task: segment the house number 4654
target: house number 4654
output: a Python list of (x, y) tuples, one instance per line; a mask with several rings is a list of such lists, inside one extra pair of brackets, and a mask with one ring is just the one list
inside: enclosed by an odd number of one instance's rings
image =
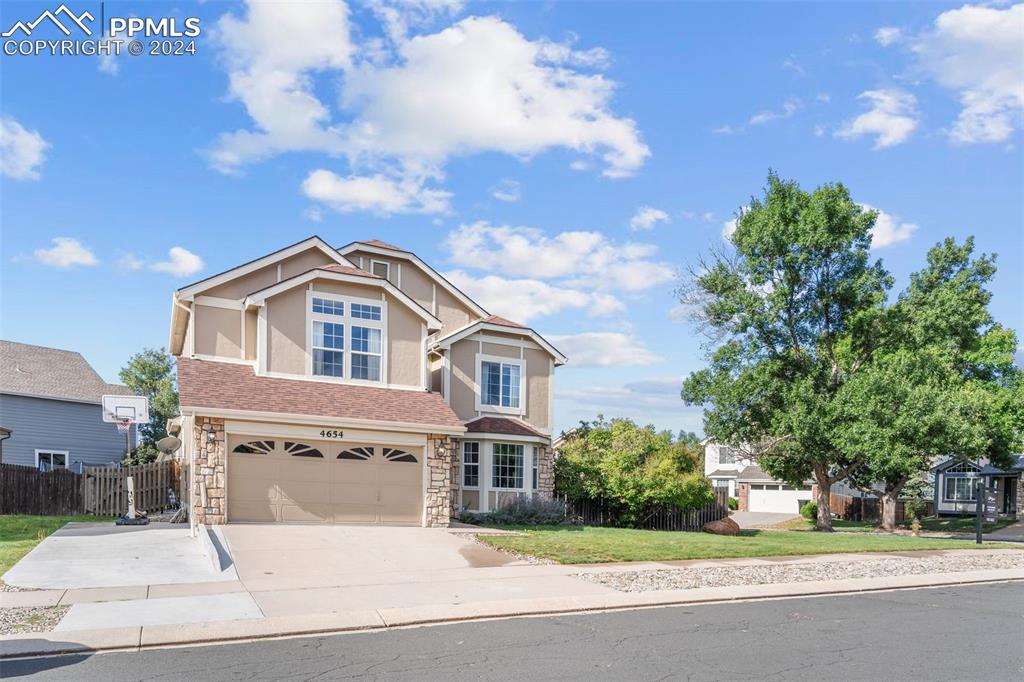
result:
[(324, 438), (340, 439), (344, 437), (343, 431), (337, 430), (332, 430), (326, 429), (320, 431), (320, 436)]

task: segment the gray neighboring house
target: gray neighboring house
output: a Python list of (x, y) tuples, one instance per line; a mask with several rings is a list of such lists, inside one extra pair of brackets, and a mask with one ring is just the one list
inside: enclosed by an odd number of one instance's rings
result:
[[(101, 397), (106, 394), (132, 394), (124, 385), (106, 383), (78, 352), (0, 340), (0, 425), (12, 435), (3, 443), (2, 460), (4, 464), (65, 468), (80, 471), (82, 465), (105, 465), (119, 462), (124, 454), (126, 437), (112, 424), (101, 420)], [(130, 440), (135, 441), (134, 426)]]

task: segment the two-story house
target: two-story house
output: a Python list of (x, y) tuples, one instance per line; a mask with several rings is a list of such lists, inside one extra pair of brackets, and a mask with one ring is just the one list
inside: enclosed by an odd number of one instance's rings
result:
[(801, 505), (813, 499), (813, 491), (810, 481), (799, 488), (774, 479), (760, 468), (751, 458), (745, 457), (739, 448), (705, 439), (702, 443), (704, 447), (704, 473), (716, 488), (726, 488), (730, 497), (737, 498), (739, 511), (783, 513), (797, 514)]
[(458, 510), (489, 511), (518, 495), (552, 494), (553, 371), (567, 359), (534, 330), (492, 315), (412, 253), (375, 239), (335, 249), (316, 236), (173, 292), (169, 347), (177, 358), (184, 456), (192, 463), (192, 512), (197, 522), (294, 522), (397, 523), (444, 527)]

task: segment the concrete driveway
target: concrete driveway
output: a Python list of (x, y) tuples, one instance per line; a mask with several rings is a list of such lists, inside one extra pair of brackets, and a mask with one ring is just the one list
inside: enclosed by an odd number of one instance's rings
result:
[(147, 526), (117, 526), (111, 523), (69, 523), (45, 539), (2, 577), (5, 582), (18, 587), (44, 589), (72, 589), (236, 581), (234, 569), (215, 570), (199, 539), (189, 537), (189, 526), (177, 524), (151, 524)]

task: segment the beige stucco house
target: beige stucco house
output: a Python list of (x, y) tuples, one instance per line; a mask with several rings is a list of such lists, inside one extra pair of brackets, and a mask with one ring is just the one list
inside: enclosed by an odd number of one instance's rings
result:
[(492, 315), (412, 253), (375, 239), (335, 249), (318, 237), (313, 237), (180, 289), (173, 293), (169, 345), (178, 362), (183, 457), (190, 462), (193, 518), (200, 523), (263, 522), (396, 523), (444, 527), (459, 510), (488, 511), (517, 496), (552, 494), (553, 371), (567, 359), (534, 330)]

